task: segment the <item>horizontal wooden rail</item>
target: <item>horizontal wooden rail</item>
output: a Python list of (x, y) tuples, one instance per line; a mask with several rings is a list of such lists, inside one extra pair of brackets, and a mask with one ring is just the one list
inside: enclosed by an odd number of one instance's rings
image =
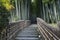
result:
[(26, 27), (30, 25), (30, 21), (28, 20), (22, 20), (20, 21), (9, 23), (8, 27), (1, 32), (0, 33), (0, 40), (14, 40), (15, 37), (18, 31), (24, 29), (22, 28)]
[(49, 25), (45, 22), (45, 21), (40, 18), (37, 18), (37, 22), (38, 28), (41, 33), (43, 36), (45, 40), (60, 40), (60, 39), (56, 34), (55, 36), (54, 32), (51, 31), (50, 28), (47, 28), (51, 26)]

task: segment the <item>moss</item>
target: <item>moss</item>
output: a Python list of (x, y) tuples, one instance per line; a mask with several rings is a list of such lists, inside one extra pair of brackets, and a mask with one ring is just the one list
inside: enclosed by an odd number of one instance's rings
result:
[(51, 23), (50, 25), (55, 28), (57, 28), (57, 23)]

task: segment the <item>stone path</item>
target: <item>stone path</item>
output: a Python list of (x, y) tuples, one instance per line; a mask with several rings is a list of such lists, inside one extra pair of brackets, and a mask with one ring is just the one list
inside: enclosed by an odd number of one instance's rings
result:
[(25, 28), (21, 31), (19, 32), (15, 39), (16, 40), (39, 40), (37, 29), (37, 25), (35, 24), (31, 25), (29, 27)]

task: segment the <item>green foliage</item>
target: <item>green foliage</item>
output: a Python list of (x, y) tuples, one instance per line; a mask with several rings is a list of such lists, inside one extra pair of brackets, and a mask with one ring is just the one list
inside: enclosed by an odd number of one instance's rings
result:
[(42, 0), (43, 3), (45, 3), (49, 2), (49, 0)]
[(42, 0), (43, 3), (52, 3), (56, 0)]
[(0, 30), (2, 30), (7, 27), (9, 21), (8, 18), (9, 14), (7, 13), (0, 13)]
[(9, 11), (10, 10), (14, 8), (14, 7), (10, 2), (10, 0), (0, 0), (0, 7), (2, 7), (7, 10)]
[(0, 30), (1, 30), (7, 27), (7, 26), (9, 22), (8, 18), (10, 14), (8, 12), (14, 8), (14, 7), (11, 2), (11, 0), (0, 0)]

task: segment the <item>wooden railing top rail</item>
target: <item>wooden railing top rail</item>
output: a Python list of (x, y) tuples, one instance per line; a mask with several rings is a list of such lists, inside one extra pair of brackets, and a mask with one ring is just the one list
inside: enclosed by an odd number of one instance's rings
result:
[(29, 20), (18, 20), (20, 21), (10, 22), (8, 23), (11, 24), (20, 22), (25, 21), (31, 21)]

